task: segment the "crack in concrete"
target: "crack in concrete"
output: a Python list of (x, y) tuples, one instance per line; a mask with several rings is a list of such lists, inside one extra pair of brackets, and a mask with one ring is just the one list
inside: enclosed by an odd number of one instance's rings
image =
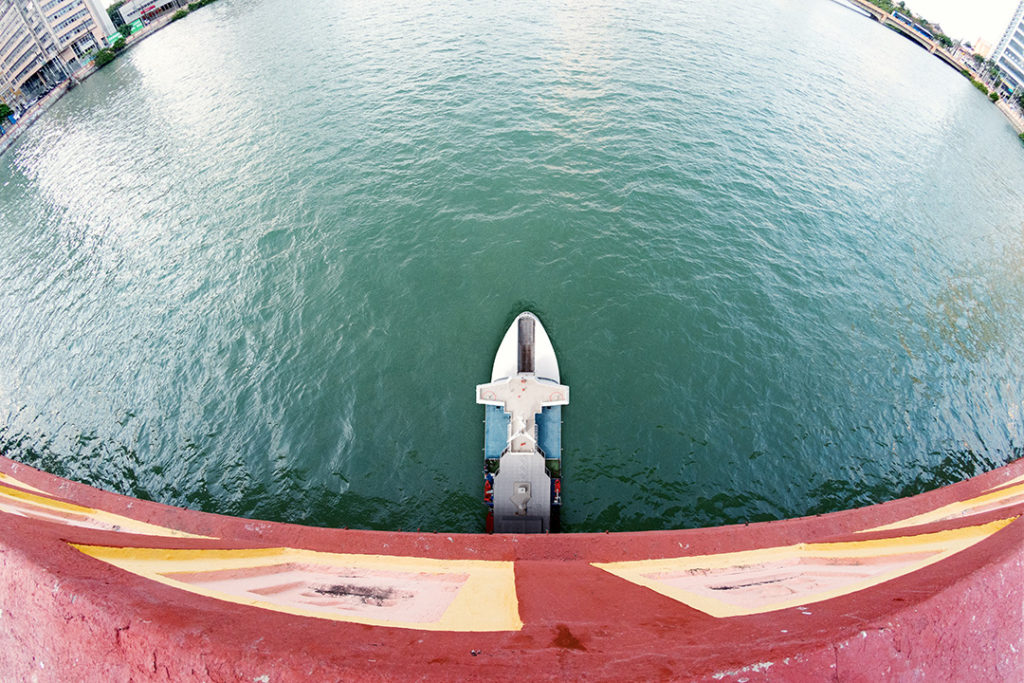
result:
[(117, 645), (120, 649), (124, 650), (126, 648), (122, 642), (122, 632), (126, 631), (130, 629), (130, 621), (127, 625), (120, 627), (115, 627), (115, 641)]

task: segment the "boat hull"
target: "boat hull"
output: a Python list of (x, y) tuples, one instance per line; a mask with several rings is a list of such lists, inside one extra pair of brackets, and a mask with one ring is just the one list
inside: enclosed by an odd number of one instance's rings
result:
[(540, 378), (560, 383), (559, 367), (553, 346), (546, 331), (538, 318), (530, 312), (524, 312), (517, 317), (505, 334), (496, 353), (491, 375), (492, 382), (519, 374), (520, 372), (531, 373)]

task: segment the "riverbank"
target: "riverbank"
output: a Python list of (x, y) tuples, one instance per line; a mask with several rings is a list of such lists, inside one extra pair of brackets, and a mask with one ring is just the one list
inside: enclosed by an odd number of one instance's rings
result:
[[(31, 107), (24, 112), (15, 125), (7, 129), (4, 135), (0, 137), (0, 155), (1, 157), (40, 117), (44, 113), (69, 91), (99, 70), (91, 63), (73, 73), (69, 79), (58, 85)], [(152, 22), (141, 31), (127, 38), (124, 51), (128, 50), (167, 26), (172, 20), (172, 16), (170, 11)]]
[[(7, 128), (5, 133), (0, 139), (0, 155), (4, 154), (37, 119), (51, 106), (69, 91), (73, 87), (72, 83), (82, 80), (76, 73), (72, 75), (72, 79), (57, 86), (35, 104), (23, 113), (14, 126)], [(89, 65), (94, 73), (95, 68)]]
[(1021, 110), (1003, 99), (999, 99), (995, 104), (1003, 113), (1011, 123), (1018, 134), (1024, 133), (1024, 116), (1022, 116)]

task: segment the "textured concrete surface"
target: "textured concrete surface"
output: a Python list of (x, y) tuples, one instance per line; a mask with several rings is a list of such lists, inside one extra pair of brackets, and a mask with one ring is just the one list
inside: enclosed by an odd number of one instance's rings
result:
[[(535, 536), (398, 533), (308, 528), (191, 512), (102, 492), (0, 458), (0, 677), (4, 680), (161, 680), (248, 681), (370, 679), (544, 679), (843, 680), (1024, 680), (1024, 461), (938, 491), (873, 507), (810, 518), (709, 529), (636, 533)], [(515, 593), (507, 606), (517, 615), (483, 631), (473, 630), (475, 599), (448, 613), (431, 591), (439, 573), (465, 581), (475, 566), (513, 568)], [(400, 620), (404, 604), (427, 625), (412, 627)], [(486, 590), (498, 572), (483, 573), (474, 590)], [(337, 579), (323, 579), (324, 567), (340, 567)], [(703, 599), (727, 605), (716, 617)], [(353, 621), (379, 611), (374, 625)], [(350, 567), (372, 567), (370, 579)], [(284, 578), (267, 577), (269, 565)], [(306, 601), (300, 611), (290, 600)]]

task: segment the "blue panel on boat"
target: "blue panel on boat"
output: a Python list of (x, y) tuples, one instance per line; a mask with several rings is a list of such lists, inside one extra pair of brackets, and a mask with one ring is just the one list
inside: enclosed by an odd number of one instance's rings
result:
[(485, 405), (485, 427), (484, 452), (485, 458), (499, 458), (506, 447), (508, 439), (508, 428), (510, 417), (500, 406)]
[(562, 425), (561, 414), (561, 406), (551, 406), (543, 408), (540, 414), (536, 419), (538, 435), (538, 444), (543, 451), (546, 458), (561, 458), (561, 429)]

